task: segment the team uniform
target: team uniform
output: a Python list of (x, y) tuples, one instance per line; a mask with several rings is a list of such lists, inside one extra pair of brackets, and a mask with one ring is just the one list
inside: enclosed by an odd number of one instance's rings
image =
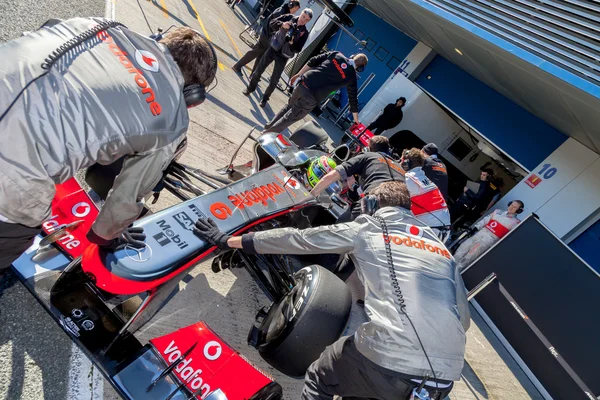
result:
[(49, 217), (56, 184), (62, 183), (75, 175), (77, 171), (97, 163), (107, 165), (125, 157), (122, 169), (92, 229), (100, 237), (107, 240), (117, 237), (136, 219), (143, 207), (143, 197), (156, 186), (187, 131), (189, 119), (183, 93), (184, 79), (177, 65), (165, 46), (120, 26), (101, 31), (60, 57), (47, 69), (41, 68), (51, 53), (73, 38), (106, 21), (99, 18), (78, 18), (65, 21), (54, 20), (51, 24), (0, 46), (0, 110), (9, 110), (0, 121), (0, 244), (0, 269), (7, 266), (30, 245), (42, 222)]
[(405, 173), (405, 182), (411, 197), (411, 210), (415, 216), (424, 223), (432, 228), (441, 229), (450, 225), (450, 213), (443, 195), (439, 189), (425, 174), (422, 167), (416, 167)]
[(441, 192), (445, 199), (449, 199), (448, 186), (448, 178), (447, 169), (445, 165), (438, 156), (437, 154), (433, 154), (426, 158), (425, 159), (423, 169), (425, 174), (438, 188)]
[(255, 254), (321, 254), (325, 253), (348, 254), (355, 264), (358, 275), (365, 288), (365, 310), (369, 320), (359, 327), (353, 336), (342, 338), (326, 349), (318, 360), (308, 368), (302, 399), (332, 399), (334, 395), (345, 397), (376, 398), (384, 400), (406, 398), (425, 376), (430, 377), (425, 387), (432, 393), (437, 389), (431, 378), (431, 370), (417, 337), (406, 318), (398, 309), (395, 289), (391, 282), (387, 254), (380, 221), (376, 217), (383, 218), (387, 225), (394, 267), (406, 304), (406, 310), (414, 324), (435, 371), (440, 398), (444, 398), (452, 389), (452, 382), (460, 379), (464, 361), (465, 333), (469, 326), (470, 318), (465, 287), (450, 254), (432, 231), (407, 210), (399, 207), (385, 207), (376, 211), (374, 216), (362, 215), (352, 222), (301, 230), (289, 228), (276, 229), (242, 235), (242, 245), (245, 252)]
[(475, 235), (463, 242), (457, 250), (454, 255), (458, 267), (461, 271), (469, 266), (477, 258), (518, 225), (520, 222), (516, 215), (509, 215), (507, 211), (494, 210), (495, 211), (474, 225), (479, 230)]

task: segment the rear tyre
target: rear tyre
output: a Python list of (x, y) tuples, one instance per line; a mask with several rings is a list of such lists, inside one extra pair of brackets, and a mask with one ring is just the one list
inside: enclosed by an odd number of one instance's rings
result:
[(310, 265), (295, 273), (296, 287), (278, 303), (273, 304), (259, 329), (260, 343), (257, 347), (261, 356), (272, 366), (287, 375), (295, 377), (303, 376), (309, 365), (317, 359), (326, 347), (336, 341), (343, 332), (349, 318), (351, 306), (351, 293), (347, 286), (331, 272), (318, 265)]

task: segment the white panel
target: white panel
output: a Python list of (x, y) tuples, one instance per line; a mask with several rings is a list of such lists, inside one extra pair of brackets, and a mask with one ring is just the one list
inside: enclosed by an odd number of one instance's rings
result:
[[(570, 138), (537, 167), (533, 170), (531, 174), (516, 185), (502, 200), (503, 209), (510, 200), (522, 200), (525, 204), (525, 215), (532, 212), (538, 213), (547, 203), (596, 161), (600, 158), (600, 156), (574, 139)], [(558, 225), (553, 219), (552, 226), (547, 223), (545, 219), (541, 218), (542, 222), (546, 224), (559, 236), (555, 229), (562, 232), (567, 232), (574, 228), (579, 222), (571, 221), (564, 217)], [(564, 210), (572, 207), (572, 196), (568, 202), (554, 203), (554, 207), (545, 209), (545, 213), (553, 212), (560, 216), (564, 215)], [(556, 168), (556, 174), (546, 180), (540, 172), (545, 164), (550, 164), (550, 168)], [(526, 184), (533, 174), (541, 177), (541, 181), (533, 188)], [(586, 217), (591, 213), (587, 213), (582, 217)], [(584, 197), (581, 201), (586, 202)]]
[(579, 224), (583, 222), (586, 218), (600, 208), (600, 171), (600, 159), (599, 159), (588, 168), (542, 207), (537, 212), (543, 222), (561, 239)]

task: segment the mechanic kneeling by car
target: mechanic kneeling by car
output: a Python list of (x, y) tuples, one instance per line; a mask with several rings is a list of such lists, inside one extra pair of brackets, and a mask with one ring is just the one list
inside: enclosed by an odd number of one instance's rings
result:
[(358, 270), (358, 275), (365, 287), (365, 308), (369, 321), (360, 326), (353, 336), (341, 338), (326, 349), (307, 371), (302, 399), (333, 399), (334, 396), (384, 399), (409, 399), (413, 392), (427, 391), (432, 399), (443, 399), (451, 391), (454, 381), (459, 380), (464, 361), (465, 333), (469, 326), (470, 317), (464, 284), (450, 254), (429, 227), (420, 222), (410, 211), (410, 196), (405, 183), (394, 181), (381, 183), (361, 200), (365, 212), (352, 222), (306, 229), (282, 228), (246, 234), (240, 237), (232, 237), (222, 232), (212, 219), (201, 219), (197, 221), (194, 231), (197, 236), (222, 249), (238, 248), (252, 254), (311, 254), (324, 253), (349, 254)]

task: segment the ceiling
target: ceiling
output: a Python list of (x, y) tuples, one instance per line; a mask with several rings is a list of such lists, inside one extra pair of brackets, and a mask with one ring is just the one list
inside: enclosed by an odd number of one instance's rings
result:
[[(553, 63), (533, 52), (529, 52), (500, 36), (493, 36), (479, 26), (461, 18), (459, 14), (450, 13), (442, 7), (438, 7), (435, 0), (359, 0), (360, 4), (364, 6), (392, 25), (413, 38), (426, 44), (438, 53), (476, 78), (565, 134), (574, 138), (595, 151), (600, 153), (600, 84), (581, 76), (557, 62)], [(462, 55), (458, 54), (455, 49), (460, 49)]]

